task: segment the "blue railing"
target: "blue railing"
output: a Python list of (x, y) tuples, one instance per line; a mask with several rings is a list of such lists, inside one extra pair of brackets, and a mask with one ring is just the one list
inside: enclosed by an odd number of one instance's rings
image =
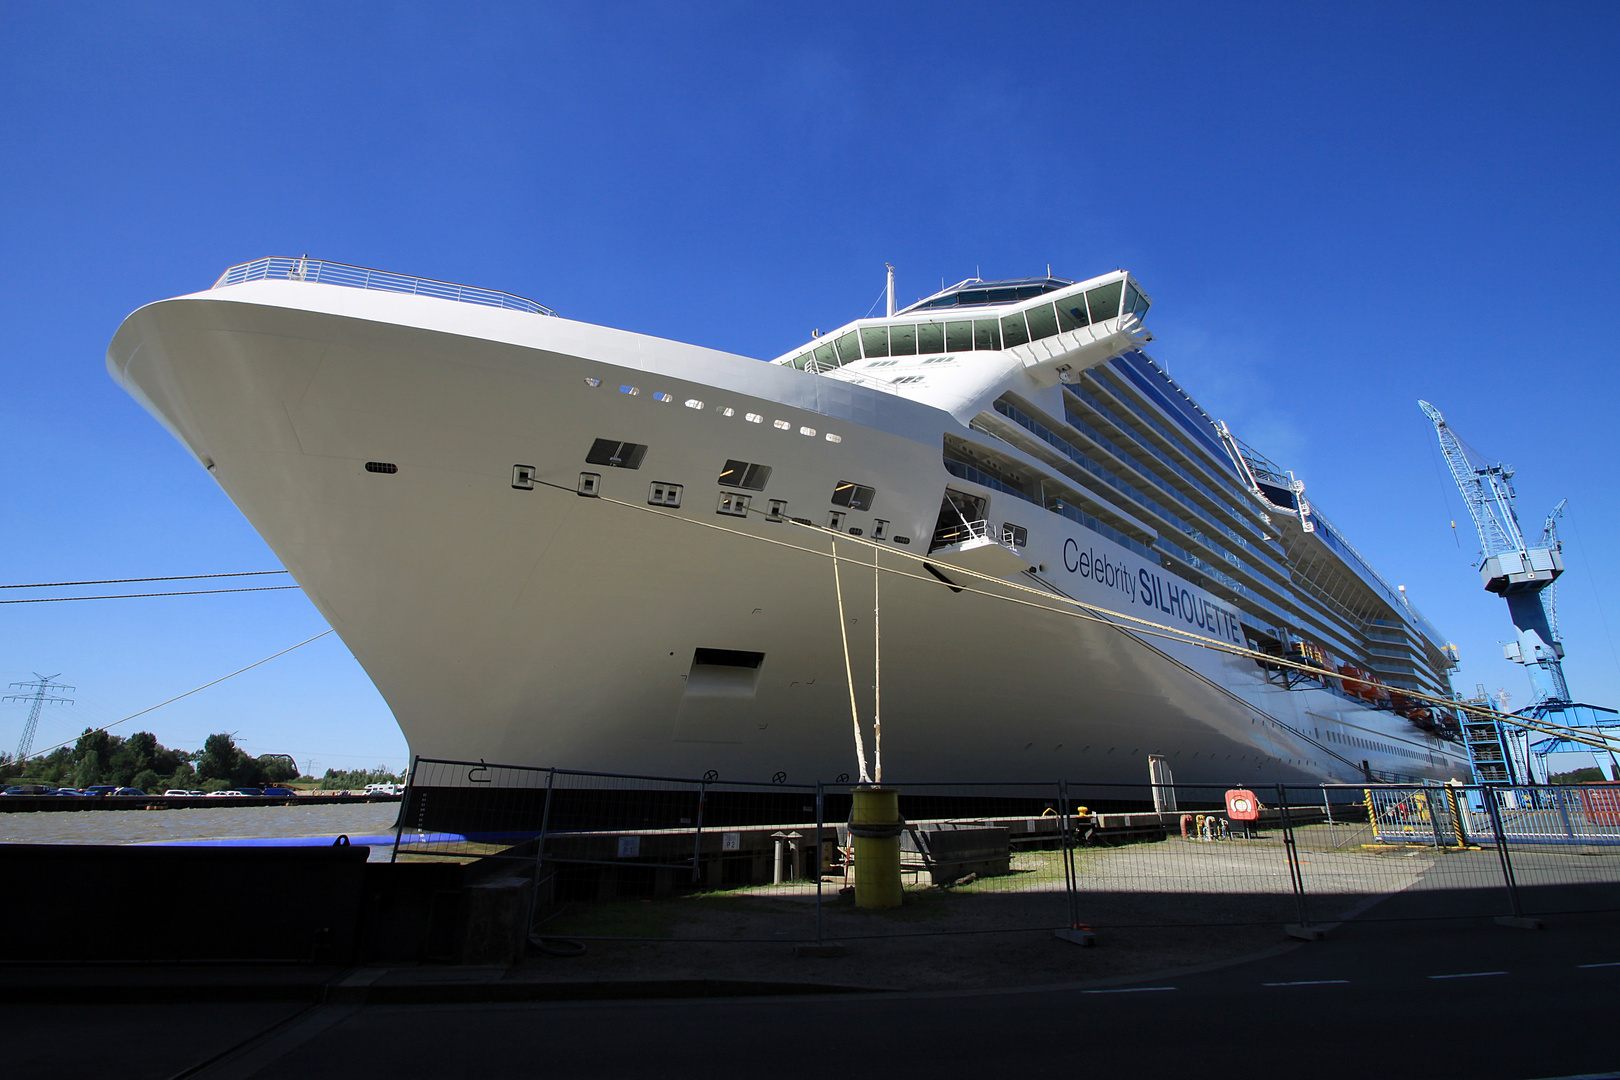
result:
[(292, 280), (433, 297), (556, 317), (555, 311), (526, 298), (499, 291), (313, 259), (271, 257), (230, 267), (213, 285), (214, 289), (256, 280)]

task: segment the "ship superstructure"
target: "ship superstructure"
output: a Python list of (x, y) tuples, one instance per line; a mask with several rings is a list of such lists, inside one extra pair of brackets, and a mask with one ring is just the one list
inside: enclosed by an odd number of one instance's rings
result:
[[(859, 716), (876, 708), (874, 606), (882, 598), (882, 708), (890, 777), (938, 780), (1067, 776), (1138, 781), (1158, 754), (1187, 782), (1462, 778), (1468, 773), (1451, 715), (1402, 692), (1447, 696), (1454, 656), (1431, 625), (1304, 498), (1304, 486), (1209, 417), (1146, 352), (1149, 297), (1128, 274), (961, 283), (882, 318), (857, 320), (770, 363), (563, 319), (518, 297), (298, 260), (266, 260), (231, 270), (214, 289), (148, 306), (129, 317), (108, 353), (110, 371), (190, 448), (268, 541), (375, 680), (418, 754), (649, 774), (834, 779), (851, 771), (850, 678)], [(1077, 620), (968, 589), (967, 571), (1097, 606), (1103, 617)], [(828, 546), (841, 535), (843, 560), (866, 560), (865, 585), (842, 584), (849, 608), (841, 634)], [(1291, 662), (1270, 663), (1132, 629), (1141, 618)]]
[[(1152, 302), (1127, 273), (1117, 272), (1079, 283), (1056, 278), (961, 282), (888, 318), (858, 320), (774, 362), (882, 388), (947, 409), (972, 431), (945, 437), (944, 464), (954, 476), (1064, 515), (1221, 598), (1242, 612), (1247, 642), (1260, 650), (1299, 657), (1330, 672), (1378, 680), (1390, 688), (1351, 686), (1350, 695), (1391, 707), (1426, 726), (1448, 727), (1433, 709), (1399, 695), (1402, 688), (1448, 697), (1455, 650), (1304, 496), (1304, 485), (1208, 416), (1140, 346), (1152, 339), (1139, 326)], [(1131, 336), (1134, 347), (1095, 365), (1075, 365), (1072, 338), (1091, 326)]]

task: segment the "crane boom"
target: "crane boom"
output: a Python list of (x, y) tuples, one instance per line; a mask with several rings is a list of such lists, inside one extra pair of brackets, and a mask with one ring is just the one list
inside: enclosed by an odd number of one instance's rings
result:
[[(1572, 728), (1617, 726), (1614, 710), (1572, 702), (1562, 668), (1564, 649), (1557, 631), (1555, 582), (1564, 569), (1557, 524), (1568, 500), (1562, 501), (1548, 514), (1537, 542), (1528, 544), (1517, 517), (1511, 467), (1485, 459), (1460, 438), (1433, 404), (1418, 402), (1433, 425), (1448, 466), (1473, 519), (1481, 543), (1479, 571), (1485, 589), (1504, 598), (1517, 632), (1516, 640), (1502, 644), (1505, 658), (1525, 666), (1533, 688), (1532, 703), (1518, 714), (1544, 720), (1553, 716)], [(1508, 736), (1499, 723), (1465, 724), (1465, 736), (1477, 775), (1484, 781), (1512, 778)], [(1551, 737), (1533, 743), (1528, 736), (1520, 736), (1527, 768), (1532, 756), (1539, 758), (1544, 773), (1546, 755), (1575, 746), (1567, 738)], [(1609, 773), (1613, 777), (1615, 763), (1611, 759)]]
[(1481, 540), (1483, 558), (1487, 558), (1505, 551), (1523, 550), (1525, 545), (1514, 507), (1515, 493), (1510, 482), (1514, 470), (1501, 464), (1490, 464), (1465, 444), (1448, 425), (1439, 410), (1425, 400), (1418, 402), (1436, 429), (1442, 452), (1469, 511)]

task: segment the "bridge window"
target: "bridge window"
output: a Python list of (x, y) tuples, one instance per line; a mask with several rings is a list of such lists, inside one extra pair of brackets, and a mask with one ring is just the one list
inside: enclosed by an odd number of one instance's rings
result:
[(948, 322), (945, 327), (946, 335), (946, 347), (948, 351), (971, 351), (973, 347), (973, 325), (971, 321)]
[(1004, 346), (1009, 348), (1026, 343), (1030, 339), (1023, 312), (1015, 312), (1000, 319), (1002, 337)]
[(996, 319), (983, 319), (974, 321), (974, 343), (973, 347), (977, 350), (999, 350), (1001, 346), (1000, 321)]
[(1088, 326), (1090, 321), (1083, 294), (1078, 293), (1055, 302), (1060, 331), (1070, 331)]
[(888, 330), (887, 326), (863, 327), (860, 334), (865, 356), (869, 358), (876, 357), (885, 357), (889, 355)]
[(1124, 310), (1136, 316), (1139, 320), (1144, 317), (1147, 310), (1150, 305), (1146, 298), (1142, 295), (1133, 283), (1128, 283), (1125, 298)]
[(890, 355), (898, 356), (909, 355), (915, 355), (917, 351), (917, 333), (918, 327), (914, 324), (890, 326), (889, 334)]
[(1090, 318), (1093, 323), (1116, 317), (1120, 314), (1120, 305), (1123, 291), (1122, 282), (1117, 281), (1091, 290), (1085, 294), (1090, 313)]
[(1031, 340), (1036, 340), (1055, 335), (1058, 331), (1057, 318), (1052, 304), (1043, 304), (1035, 308), (1028, 310), (1025, 314), (1027, 318), (1029, 333)]
[(839, 365), (848, 364), (861, 358), (858, 335), (855, 331), (851, 331), (839, 337), (834, 343), (837, 351)]
[(917, 354), (922, 355), (937, 353), (944, 351), (945, 332), (944, 325), (939, 323), (926, 323), (917, 325)]

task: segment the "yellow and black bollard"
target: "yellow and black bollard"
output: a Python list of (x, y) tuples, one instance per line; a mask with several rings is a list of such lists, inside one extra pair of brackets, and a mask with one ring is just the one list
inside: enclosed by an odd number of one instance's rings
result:
[(891, 908), (902, 904), (900, 841), (903, 826), (898, 805), (898, 790), (873, 787), (853, 788), (853, 804), (849, 827), (853, 847), (855, 867), (855, 903), (859, 908)]

